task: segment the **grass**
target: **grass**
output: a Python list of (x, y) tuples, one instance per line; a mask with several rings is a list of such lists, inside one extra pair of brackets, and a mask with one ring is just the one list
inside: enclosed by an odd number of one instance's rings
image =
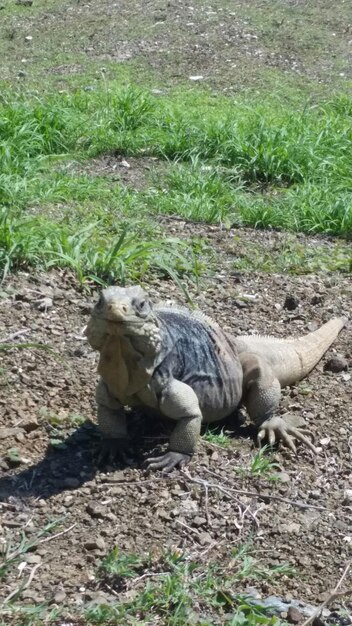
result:
[(279, 464), (273, 461), (271, 452), (272, 452), (270, 445), (265, 445), (256, 452), (251, 459), (248, 468), (242, 466), (236, 468), (236, 473), (243, 477), (250, 476), (254, 478), (258, 478), (262, 477), (265, 478), (271, 482), (280, 481), (280, 475), (277, 471), (279, 468)]
[[(83, 622), (88, 626), (129, 624), (142, 626), (157, 623), (173, 626), (191, 625), (214, 626), (219, 623), (233, 626), (266, 624), (273, 626), (283, 626), (287, 623), (272, 615), (268, 607), (239, 591), (240, 586), (262, 580), (272, 581), (279, 577), (292, 576), (293, 569), (285, 563), (272, 567), (265, 567), (257, 560), (252, 557), (248, 546), (244, 545), (239, 548), (230, 550), (228, 562), (224, 564), (213, 563), (207, 565), (180, 551), (169, 551), (159, 555), (139, 555), (121, 552), (117, 546), (104, 558), (97, 573), (95, 584), (98, 590), (113, 592), (118, 597), (117, 601), (104, 604), (94, 604), (82, 611), (69, 610), (70, 621), (79, 623)], [(18, 604), (6, 607), (6, 614), (13, 620), (11, 624), (27, 626), (34, 623), (38, 626), (47, 623), (48, 614), (43, 607), (22, 607)], [(58, 609), (51, 612), (50, 619), (64, 618), (65, 611)]]
[(281, 241), (266, 241), (248, 242), (244, 244), (239, 236), (234, 237), (231, 247), (234, 257), (232, 265), (235, 270), (251, 270), (263, 272), (272, 272), (289, 273), (295, 275), (309, 273), (338, 271), (348, 273), (352, 273), (352, 257), (351, 246), (341, 241), (335, 241), (335, 246), (329, 246), (323, 241), (319, 244), (310, 247), (298, 241), (288, 233)]
[(207, 428), (206, 432), (203, 434), (202, 439), (208, 443), (211, 444), (222, 447), (227, 447), (231, 446), (231, 437), (226, 434), (222, 428), (220, 432), (215, 429)]
[[(42, 529), (38, 530), (32, 538), (28, 538), (24, 530), (20, 531), (20, 539), (15, 542), (12, 536), (8, 536), (5, 541), (1, 543), (0, 558), (0, 580), (5, 581), (11, 569), (23, 559), (26, 553), (41, 543), (42, 538), (47, 536), (52, 531), (61, 523), (62, 519), (60, 519), (47, 523)], [(23, 586), (21, 584), (16, 594), (10, 596), (12, 600), (20, 595)]]
[[(81, 91), (45, 96), (8, 92), (1, 97), (0, 150), (0, 271), (4, 277), (11, 271), (23, 267), (67, 267), (74, 271), (82, 283), (93, 280), (101, 283), (142, 279), (147, 271), (156, 270), (165, 275), (199, 277), (195, 256), (186, 252), (187, 246), (175, 240), (156, 236), (152, 216), (159, 213), (176, 214), (191, 220), (334, 235), (350, 238), (352, 234), (352, 190), (349, 171), (352, 148), (351, 102), (345, 95), (320, 105), (291, 110), (275, 99), (264, 102), (215, 98), (205, 92), (174, 93), (161, 99), (134, 86), (117, 89), (112, 83), (93, 93)], [(155, 175), (144, 190), (136, 191), (106, 177), (70, 172), (70, 165), (107, 152), (136, 156), (153, 156), (166, 161), (165, 174), (157, 179)], [(350, 269), (351, 255), (343, 249), (334, 264), (336, 269)], [(141, 236), (142, 225), (150, 237)]]

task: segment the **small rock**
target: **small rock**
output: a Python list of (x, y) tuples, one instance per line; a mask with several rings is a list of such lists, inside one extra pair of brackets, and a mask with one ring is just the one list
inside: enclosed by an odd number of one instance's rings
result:
[(317, 294), (313, 296), (311, 300), (311, 304), (314, 306), (315, 305), (321, 304), (323, 301), (323, 296), (318, 294)]
[(347, 505), (351, 505), (352, 503), (352, 489), (346, 489), (344, 492), (343, 504)]
[(302, 613), (296, 608), (292, 606), (290, 606), (287, 612), (287, 621), (292, 624), (299, 624), (303, 618), (304, 617)]
[(286, 296), (283, 307), (288, 310), (291, 311), (296, 309), (299, 305), (299, 301), (297, 297), (291, 294)]
[(300, 532), (300, 528), (301, 528), (300, 524), (296, 522), (292, 522), (288, 524), (282, 524), (280, 527), (283, 532), (286, 532), (292, 534), (297, 534)]
[(105, 546), (106, 546), (104, 539), (101, 537), (97, 537), (96, 539), (88, 540), (88, 541), (84, 543), (84, 548), (90, 551), (95, 550), (105, 550)]
[(38, 554), (30, 554), (26, 556), (26, 559), (27, 563), (32, 564), (37, 564), (41, 563), (42, 560), (40, 555)]
[(80, 482), (77, 478), (73, 477), (66, 477), (63, 482), (64, 482), (64, 486), (70, 488), (77, 488), (80, 486)]
[(206, 524), (207, 522), (207, 521), (204, 517), (198, 516), (196, 516), (192, 521), (194, 526), (202, 526)]
[(248, 308), (248, 303), (243, 301), (244, 300), (236, 299), (232, 301), (233, 305), (240, 309), (243, 309)]
[(341, 357), (335, 356), (330, 359), (325, 363), (324, 367), (324, 371), (330, 371), (334, 373), (338, 373), (342, 371), (347, 371), (348, 367), (348, 363), (347, 360)]
[(64, 590), (62, 589), (60, 589), (56, 591), (54, 597), (54, 602), (58, 604), (62, 603), (66, 598), (66, 594)]
[(105, 508), (98, 503), (96, 502), (90, 502), (89, 504), (88, 502), (86, 509), (89, 514), (91, 517), (96, 518), (103, 518), (105, 514)]
[(330, 443), (331, 439), (330, 437), (324, 437), (326, 438), (322, 438), (319, 442), (322, 446), (326, 446)]
[(203, 545), (211, 543), (212, 539), (211, 535), (207, 532), (201, 532), (199, 535), (198, 539), (200, 544)]
[(189, 76), (189, 80), (194, 81), (198, 81), (203, 79), (204, 77), (201, 75), (192, 75), (194, 76)]
[(42, 298), (33, 302), (33, 306), (39, 310), (39, 311), (43, 311), (45, 312), (50, 308), (53, 306), (53, 300), (50, 296), (46, 296)]
[(116, 522), (117, 518), (117, 516), (111, 511), (106, 511), (108, 512), (104, 513), (104, 519), (105, 519), (111, 522)]
[(277, 475), (281, 483), (286, 483), (290, 482), (291, 478), (290, 475), (284, 472), (279, 472), (275, 475)]
[(37, 429), (40, 426), (36, 417), (32, 415), (32, 417), (27, 418), (23, 421), (21, 423), (22, 428), (24, 429), (26, 433), (32, 432), (32, 431)]
[(33, 37), (29, 35), (27, 36), (25, 36), (25, 41), (29, 42), (32, 41)]

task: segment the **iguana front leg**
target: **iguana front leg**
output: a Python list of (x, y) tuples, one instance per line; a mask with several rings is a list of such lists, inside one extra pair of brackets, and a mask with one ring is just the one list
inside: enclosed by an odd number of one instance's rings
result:
[(162, 392), (159, 404), (159, 409), (161, 413), (177, 422), (169, 441), (169, 450), (162, 456), (147, 459), (147, 467), (150, 469), (161, 469), (165, 472), (171, 471), (174, 467), (183, 465), (189, 462), (195, 450), (200, 433), (202, 420), (202, 416), (197, 396), (191, 387), (184, 383), (173, 379)]
[(113, 397), (102, 377), (97, 386), (96, 393), (98, 425), (103, 437), (100, 454), (99, 453), (98, 463), (111, 462), (117, 457), (121, 457), (124, 462), (128, 462), (126, 451), (128, 440), (126, 417), (123, 407), (119, 401)]
[(258, 438), (259, 445), (266, 437), (270, 445), (274, 445), (276, 441), (280, 440), (296, 454), (296, 449), (293, 438), (299, 440), (316, 453), (315, 449), (308, 437), (310, 433), (306, 428), (302, 428), (305, 422), (301, 418), (290, 415), (278, 416), (274, 414), (278, 410), (281, 393), (280, 384), (268, 362), (253, 353), (241, 353), (240, 359), (243, 371), (243, 402), (246, 407), (250, 417), (259, 429)]

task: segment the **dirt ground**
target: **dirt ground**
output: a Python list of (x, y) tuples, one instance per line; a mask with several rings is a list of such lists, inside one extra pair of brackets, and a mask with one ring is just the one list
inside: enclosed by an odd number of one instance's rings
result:
[[(70, 274), (54, 271), (48, 274), (20, 273), (7, 279), (0, 293), (0, 341), (10, 337), (9, 346), (20, 342), (43, 343), (54, 349), (55, 355), (35, 348), (0, 353), (0, 453), (1, 539), (12, 537), (18, 541), (20, 528), (31, 538), (50, 521), (61, 519), (57, 537), (41, 543), (24, 557), (24, 570), (14, 570), (2, 587), (0, 596), (7, 597), (37, 564), (34, 578), (23, 594), (23, 603), (48, 602), (78, 606), (96, 598), (112, 599), (106, 591), (101, 591), (95, 577), (100, 558), (117, 544), (124, 551), (142, 553), (172, 546), (186, 551), (203, 561), (226, 560), (232, 547), (249, 540), (258, 559), (265, 564), (291, 563), (298, 573), (293, 577), (282, 576), (278, 583), (258, 582), (258, 590), (265, 596), (272, 593), (287, 599), (297, 598), (314, 603), (322, 603), (328, 590), (337, 582), (351, 554), (352, 501), (351, 496), (351, 375), (348, 370), (335, 373), (324, 371), (324, 364), (336, 354), (352, 365), (350, 321), (334, 345), (308, 379), (283, 393), (281, 409), (303, 415), (320, 451), (316, 457), (300, 445), (297, 457), (279, 447), (275, 455), (282, 479), (276, 482), (249, 474), (248, 467), (254, 454), (252, 429), (245, 425), (227, 424), (227, 428), (234, 433), (230, 448), (223, 448), (204, 442), (186, 470), (176, 470), (168, 477), (142, 469), (143, 458), (166, 441), (164, 424), (131, 414), (131, 430), (136, 450), (131, 466), (97, 469), (94, 455), (99, 443), (94, 421), (97, 357), (81, 337), (94, 296), (82, 291)], [(241, 247), (256, 240), (258, 232), (247, 230), (236, 231), (191, 224), (192, 233), (205, 238), (222, 257), (216, 272), (194, 299), (200, 307), (233, 333), (266, 332), (282, 337), (306, 333), (336, 315), (347, 314), (351, 308), (352, 284), (349, 276), (341, 274), (296, 276), (237, 272), (230, 270), (236, 250), (234, 237), (241, 236)], [(154, 300), (178, 297), (174, 284), (155, 279), (147, 285)], [(181, 235), (191, 227), (184, 222), (165, 218), (171, 232)], [(279, 233), (260, 233), (269, 244), (285, 236)], [(269, 494), (269, 498), (233, 493), (227, 489), (245, 490), (255, 494)], [(294, 310), (284, 307), (286, 297), (294, 296)], [(300, 236), (299, 240), (314, 246), (314, 241)], [(334, 243), (324, 238), (323, 244), (332, 249)], [(200, 479), (208, 482), (209, 489), (196, 482)]]

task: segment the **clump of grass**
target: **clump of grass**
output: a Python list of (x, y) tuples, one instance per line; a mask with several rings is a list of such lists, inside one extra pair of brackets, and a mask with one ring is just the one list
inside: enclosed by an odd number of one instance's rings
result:
[(319, 272), (339, 271), (348, 273), (352, 271), (352, 256), (351, 245), (336, 242), (334, 246), (324, 246), (323, 240), (320, 244), (309, 247), (287, 235), (281, 242), (261, 242), (259, 239), (256, 243), (250, 242), (243, 244), (240, 237), (234, 236), (232, 250), (234, 255), (233, 268), (240, 270), (255, 270), (263, 272), (277, 272), (290, 273), (295, 275)]
[(128, 278), (134, 280), (141, 279), (150, 268), (170, 276), (177, 280), (180, 275), (195, 270), (192, 257), (187, 257), (185, 245), (176, 239), (169, 238), (146, 241), (140, 240), (128, 223), (112, 232), (98, 222), (88, 222), (79, 228), (74, 222), (70, 223), (63, 221), (59, 223), (51, 222), (42, 217), (22, 217), (11, 214), (9, 210), (3, 209), (0, 213), (0, 271), (4, 279), (10, 270), (30, 266), (48, 268), (53, 267), (66, 267), (74, 270), (82, 283), (93, 280), (101, 284), (118, 281), (123, 282)]
[(47, 535), (56, 528), (62, 521), (61, 517), (60, 519), (48, 523), (41, 529), (30, 539), (26, 535), (23, 530), (20, 534), (20, 539), (15, 543), (13, 539), (10, 535), (0, 546), (0, 580), (5, 580), (11, 568), (20, 561), (27, 552), (40, 543), (41, 538)]
[(222, 428), (220, 432), (212, 429), (207, 428), (206, 432), (202, 435), (202, 439), (207, 442), (221, 447), (227, 447), (231, 445), (231, 439), (223, 430)]
[[(258, 626), (265, 623), (269, 626), (285, 626), (286, 622), (272, 615), (269, 608), (253, 598), (241, 592), (241, 588), (249, 583), (260, 580), (272, 580), (284, 576), (291, 576), (294, 572), (288, 564), (284, 563), (268, 568), (252, 557), (249, 545), (244, 545), (229, 552), (229, 558), (221, 563), (203, 563), (180, 551), (168, 551), (157, 556), (152, 554), (140, 555), (124, 552), (115, 547), (102, 561), (96, 576), (96, 584), (99, 589), (114, 593), (117, 601), (101, 604), (95, 604), (76, 610), (70, 609), (69, 616), (71, 620), (91, 626), (101, 625), (108, 626), (130, 624), (144, 624), (159, 623), (171, 626), (185, 626), (190, 624), (239, 626), (243, 624)], [(6, 614), (13, 618), (19, 617), (22, 626), (42, 626), (54, 617), (63, 619), (67, 613), (63, 610), (52, 611), (47, 607), (23, 607), (14, 603), (12, 607), (6, 606)]]
[[(168, 552), (156, 558), (149, 554), (144, 557), (122, 553), (116, 548), (103, 560), (99, 572), (100, 583), (103, 588), (108, 587), (121, 595), (121, 602), (109, 607), (94, 607), (85, 614), (89, 623), (121, 623), (128, 618), (142, 620), (138, 623), (148, 623), (167, 620), (167, 624), (174, 626), (196, 623), (208, 624), (212, 623), (237, 624), (246, 623), (255, 625), (263, 623), (275, 625), (283, 624), (277, 618), (269, 617), (266, 609), (249, 598), (245, 599), (234, 591), (240, 583), (264, 579), (272, 579), (279, 575), (292, 575), (292, 568), (284, 564), (271, 568), (262, 567), (250, 554), (248, 546), (243, 546), (240, 550), (232, 551), (230, 560), (225, 567), (215, 564), (204, 565), (180, 552)], [(128, 599), (133, 588), (133, 600)]]
[(272, 459), (271, 448), (269, 445), (265, 445), (257, 451), (251, 459), (248, 467), (236, 467), (235, 471), (243, 477), (250, 476), (254, 478), (258, 478), (263, 477), (272, 482), (279, 481), (280, 479), (280, 474), (276, 471), (280, 469), (279, 464)]

